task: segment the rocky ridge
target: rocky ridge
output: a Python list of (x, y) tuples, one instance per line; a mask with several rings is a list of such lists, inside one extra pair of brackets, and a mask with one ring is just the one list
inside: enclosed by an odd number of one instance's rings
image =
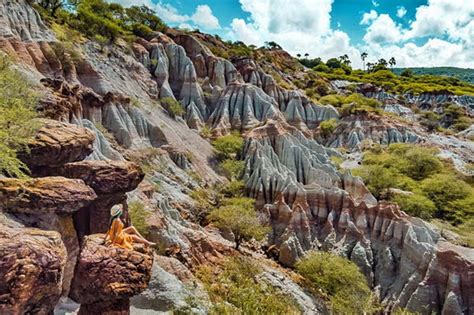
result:
[[(3, 5), (0, 25), (6, 25), (7, 32), (0, 34), (0, 49), (15, 57), (28, 76), (44, 87), (45, 96), (40, 108), (45, 115), (62, 122), (48, 122), (35, 141), (31, 155), (23, 157), (39, 178), (19, 183), (14, 180), (2, 180), (0, 187), (0, 207), (3, 211), (1, 224), (6, 226), (0, 249), (8, 257), (15, 257), (22, 242), (12, 246), (7, 240), (18, 233), (38, 244), (25, 257), (32, 257), (35, 275), (49, 274), (46, 286), (42, 281), (23, 282), (23, 277), (13, 278), (8, 292), (0, 294), (0, 309), (16, 311), (50, 311), (61, 295), (69, 295), (82, 303), (81, 312), (106, 312), (103, 307), (119, 312), (127, 312), (130, 296), (144, 290), (150, 276), (151, 262), (150, 253), (107, 253), (95, 237), (88, 234), (105, 232), (110, 205), (137, 199), (153, 212), (150, 218), (150, 238), (159, 244), (158, 252), (182, 261), (185, 271), (198, 264), (217, 262), (225, 256), (235, 254), (232, 244), (210, 229), (205, 229), (186, 220), (186, 214), (193, 201), (187, 194), (201, 184), (191, 176), (193, 171), (209, 183), (223, 181), (212, 169), (213, 149), (197, 132), (206, 124), (216, 137), (235, 129), (246, 135), (245, 154), (245, 179), (247, 193), (256, 199), (263, 216), (273, 227), (269, 243), (278, 247), (278, 261), (289, 267), (310, 249), (332, 250), (349, 258), (359, 265), (389, 310), (399, 306), (426, 314), (433, 312), (449, 314), (468, 313), (474, 310), (472, 292), (473, 250), (450, 245), (427, 224), (404, 214), (394, 205), (377, 203), (359, 178), (339, 173), (330, 161), (330, 157), (342, 155), (334, 148), (345, 147), (356, 150), (365, 139), (379, 143), (418, 142), (422, 138), (402, 124), (359, 117), (344, 118), (336, 131), (326, 142), (312, 139), (313, 133), (321, 121), (339, 117), (334, 108), (313, 103), (299, 91), (284, 89), (254, 60), (247, 58), (230, 61), (213, 55), (197, 36), (172, 30), (149, 41), (139, 39), (132, 45), (133, 54), (128, 53), (123, 42), (111, 48), (107, 57), (94, 42), (76, 44), (76, 59), (56, 48), (58, 44), (34, 11), (21, 0), (11, 6)], [(137, 272), (116, 274), (109, 273), (90, 279), (87, 274), (75, 274), (74, 270), (92, 270), (99, 267), (102, 258), (119, 267), (131, 262)], [(170, 118), (158, 101), (165, 98), (177, 99), (185, 110), (184, 120)], [(150, 288), (131, 302), (158, 311), (162, 311), (162, 305), (150, 305)], [(295, 289), (291, 294), (299, 295), (298, 300), (309, 305), (305, 310), (309, 314), (316, 309), (307, 293)], [(296, 285), (288, 276), (272, 270), (268, 277), (287, 286)], [(45, 182), (39, 196), (43, 205), (38, 213), (31, 213), (31, 198), (38, 198), (37, 185)], [(96, 287), (101, 293), (93, 297), (87, 296), (89, 281), (100, 278)], [(148, 177), (142, 182), (144, 174), (129, 159), (146, 162)], [(47, 286), (40, 300), (29, 299), (29, 287), (40, 291)], [(6, 274), (21, 267), (8, 260), (0, 268)], [(50, 261), (44, 266), (35, 260), (36, 251), (43, 251)], [(155, 268), (151, 281), (164, 291), (158, 280), (164, 274)], [(4, 18), (18, 13), (27, 19), (14, 23)], [(58, 192), (59, 181), (66, 186), (74, 184), (74, 189)], [(168, 310), (183, 303), (167, 298)], [(30, 193), (15, 201), (20, 186)], [(63, 201), (61, 209), (55, 208), (52, 198)], [(21, 29), (39, 30), (25, 37)], [(117, 281), (117, 276), (124, 287), (106, 286)], [(72, 196), (82, 201), (79, 206), (71, 204)], [(185, 280), (169, 277), (178, 286)], [(48, 128), (60, 128), (60, 132), (48, 132)], [(46, 246), (52, 239), (58, 248)], [(182, 273), (172, 269), (171, 275)]]

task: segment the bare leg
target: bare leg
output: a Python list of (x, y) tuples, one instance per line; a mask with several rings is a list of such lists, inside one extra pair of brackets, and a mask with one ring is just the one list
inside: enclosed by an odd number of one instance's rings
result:
[(140, 237), (141, 238), (145, 239), (138, 231), (134, 226), (130, 226), (126, 228), (125, 227), (123, 231), (128, 234), (132, 235), (136, 235)]
[(132, 234), (130, 235), (135, 243), (139, 243), (144, 244), (151, 246), (156, 245), (156, 243), (154, 243), (150, 242), (145, 239), (138, 236), (139, 235), (134, 235)]

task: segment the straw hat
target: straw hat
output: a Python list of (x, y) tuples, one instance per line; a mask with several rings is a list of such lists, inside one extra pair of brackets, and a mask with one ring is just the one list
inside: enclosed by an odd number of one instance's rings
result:
[(111, 208), (110, 215), (111, 213), (111, 217), (119, 217), (121, 216), (123, 212), (122, 207), (122, 205), (115, 205)]

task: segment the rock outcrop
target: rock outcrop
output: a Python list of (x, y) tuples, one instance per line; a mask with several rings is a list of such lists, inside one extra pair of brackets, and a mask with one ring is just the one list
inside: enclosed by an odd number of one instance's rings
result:
[(46, 231), (33, 228), (28, 228), (0, 213), (0, 277), (1, 281), (0, 290), (0, 314), (48, 314), (53, 310), (62, 292), (62, 283), (67, 254), (59, 233), (51, 231)]
[(347, 116), (340, 120), (338, 125), (328, 138), (324, 140), (327, 146), (335, 148), (343, 147), (347, 149), (360, 151), (363, 143), (372, 143), (384, 145), (388, 145), (394, 143), (416, 143), (422, 140), (420, 136), (415, 133), (412, 129), (390, 118), (370, 114), (368, 115)]
[(103, 245), (104, 238), (104, 234), (85, 236), (82, 246), (71, 288), (70, 297), (82, 305), (79, 314), (128, 314), (129, 310), (129, 298), (143, 291), (147, 286), (150, 279), (153, 260), (153, 256), (150, 249), (143, 247), (138, 248), (137, 245), (134, 251), (127, 250), (119, 248), (113, 248)]

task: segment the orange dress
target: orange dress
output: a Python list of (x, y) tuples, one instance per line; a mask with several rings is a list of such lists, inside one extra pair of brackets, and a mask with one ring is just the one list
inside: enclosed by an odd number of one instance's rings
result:
[(115, 246), (126, 249), (133, 250), (133, 240), (131, 236), (123, 231), (124, 225), (120, 219), (114, 219), (110, 228), (108, 232), (107, 233), (107, 239), (109, 240), (109, 244), (113, 246)]

